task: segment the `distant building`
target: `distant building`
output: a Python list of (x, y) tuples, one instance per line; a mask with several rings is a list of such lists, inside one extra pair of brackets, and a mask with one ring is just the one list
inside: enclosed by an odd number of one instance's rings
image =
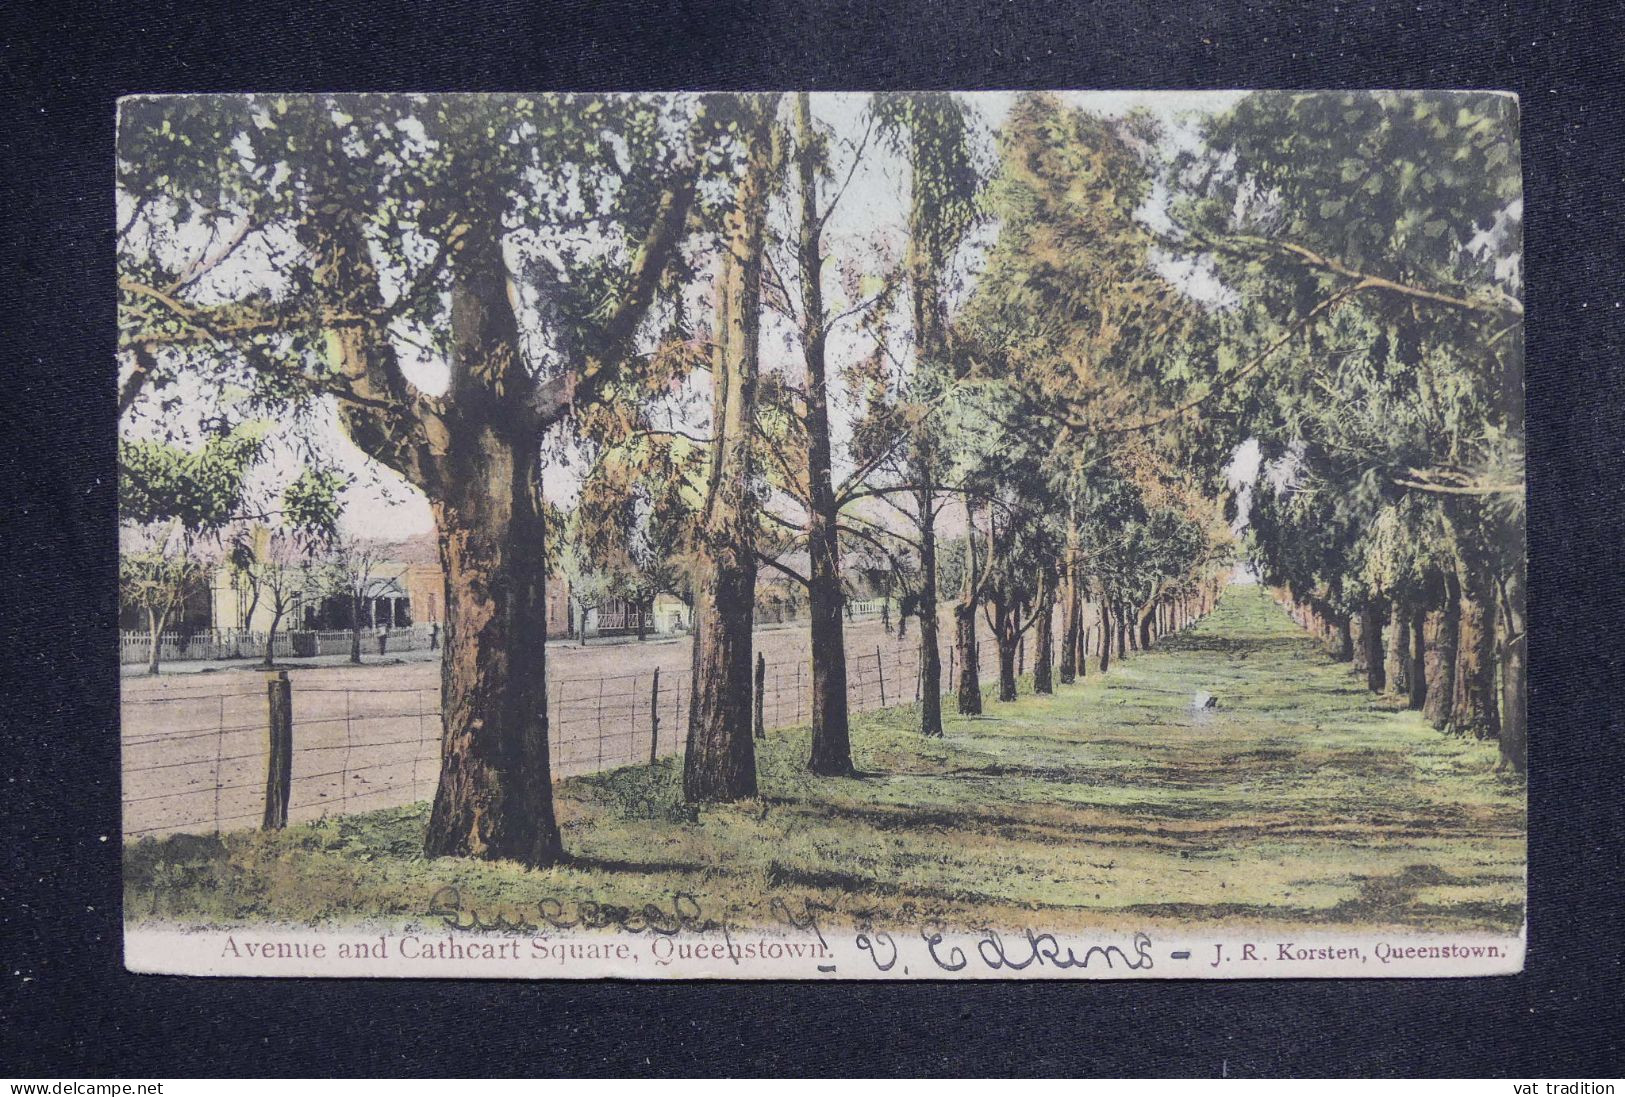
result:
[[(361, 622), (364, 629), (397, 628), (445, 622), (444, 583), (434, 535), (424, 534), (398, 542), (378, 545), (361, 607)], [(166, 631), (188, 635), (205, 631), (262, 633), (271, 627), (273, 613), (269, 598), (262, 593), (257, 600), (247, 578), (227, 561), (214, 562), (204, 582), (186, 596), (181, 611), (173, 615)], [(298, 594), (277, 625), (278, 631), (335, 631), (351, 628), (350, 598), (325, 586), (320, 568), (298, 569)], [(549, 578), (547, 597), (548, 637), (559, 638), (570, 634), (568, 579), (556, 573)], [(146, 614), (137, 607), (120, 605), (120, 627), (129, 630), (147, 629)]]
[(662, 593), (647, 601), (607, 596), (593, 603), (580, 605), (578, 612), (580, 634), (587, 638), (626, 636), (665, 636), (687, 632), (691, 623), (691, 613), (686, 603), (671, 594)]
[[(763, 563), (758, 569), (755, 596), (755, 620), (758, 625), (788, 623), (803, 619), (809, 611), (807, 588), (801, 581), (775, 566)], [(843, 552), (842, 577), (846, 616), (855, 619), (882, 615), (882, 604), (887, 601), (887, 593), (870, 577), (880, 570), (871, 553)], [(782, 554), (777, 561), (803, 578), (810, 573), (810, 556), (804, 549)]]
[(673, 595), (661, 593), (654, 598), (652, 608), (654, 631), (657, 635), (670, 635), (689, 632), (692, 626), (692, 609), (687, 603)]

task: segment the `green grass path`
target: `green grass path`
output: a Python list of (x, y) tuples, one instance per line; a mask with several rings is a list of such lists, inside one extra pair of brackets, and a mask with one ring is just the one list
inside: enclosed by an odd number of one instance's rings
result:
[[(1494, 775), (1494, 745), (1453, 739), (1363, 688), (1344, 664), (1332, 663), (1260, 588), (1236, 585), (1201, 624), (1052, 696), (989, 704), (982, 718), (949, 717), (943, 740), (921, 740), (908, 707), (857, 718), (853, 730), (857, 779), (815, 779), (801, 772), (809, 741), (806, 728), (772, 734), (759, 752), (760, 800), (693, 811), (680, 802), (680, 768), (674, 760), (563, 782), (558, 807), (572, 864), (538, 872), (509, 865), (425, 860), (417, 853), (426, 806), (293, 827), (282, 834), (150, 840), (127, 848), (127, 914), (191, 922), (419, 920), (437, 888), (452, 883), (481, 908), (589, 900), (633, 907), (691, 894), (707, 915), (738, 923), (768, 922), (774, 896), (798, 910), (809, 899), (833, 908), (826, 921), (904, 925), (935, 918), (957, 926), (1132, 927), (1179, 923), (1516, 930), (1524, 914), (1523, 783)], [(1215, 710), (1190, 707), (1199, 690), (1219, 697)]]

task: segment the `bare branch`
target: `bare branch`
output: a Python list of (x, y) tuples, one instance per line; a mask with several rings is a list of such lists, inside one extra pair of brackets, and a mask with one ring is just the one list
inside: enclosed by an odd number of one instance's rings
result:
[(1408, 468), (1403, 476), (1395, 476), (1392, 481), (1395, 485), (1430, 493), (1473, 496), (1500, 495), (1522, 495), (1525, 490), (1524, 482), (1504, 482), (1484, 481), (1468, 470), (1448, 468), (1422, 469)]
[[(877, 534), (888, 536), (909, 546), (917, 551), (921, 548), (919, 542), (908, 536), (898, 531), (871, 521), (855, 514), (846, 514), (842, 520), (861, 523), (863, 527)], [(857, 534), (858, 530), (838, 524), (838, 528)]]
[(858, 168), (861, 164), (864, 153), (875, 128), (875, 119), (872, 112), (868, 115), (866, 127), (859, 144), (856, 149), (846, 177), (819, 219), (818, 226), (820, 235), (849, 187)]
[(1199, 407), (1253, 373), (1281, 348), (1304, 331), (1321, 316), (1335, 309), (1359, 291), (1362, 287), (1358, 283), (1342, 289), (1321, 301), (1291, 325), (1285, 333), (1228, 376), (1213, 383), (1200, 395), (1163, 413), (1131, 424), (1103, 427), (1078, 420), (1071, 421), (1068, 426), (1096, 436), (1114, 436), (1133, 433), (1167, 423)]
[(1522, 302), (1499, 288), (1480, 290), (1472, 295), (1444, 292), (1397, 281), (1357, 270), (1332, 257), (1325, 256), (1296, 243), (1256, 236), (1238, 234), (1220, 239), (1202, 239), (1202, 243), (1217, 250), (1239, 253), (1250, 250), (1271, 252), (1307, 268), (1330, 274), (1355, 283), (1361, 289), (1374, 289), (1398, 294), (1469, 311), (1507, 313), (1521, 317), (1524, 311)]
[(776, 558), (758, 551), (756, 554), (759, 562), (775, 569), (805, 586), (810, 586), (810, 580)]
[(230, 258), (252, 233), (266, 226), (266, 222), (259, 221), (252, 209), (244, 218), (238, 229), (219, 251), (211, 257), (206, 250), (199, 255), (198, 259), (188, 266), (168, 288), (168, 292), (173, 294), (198, 280)]

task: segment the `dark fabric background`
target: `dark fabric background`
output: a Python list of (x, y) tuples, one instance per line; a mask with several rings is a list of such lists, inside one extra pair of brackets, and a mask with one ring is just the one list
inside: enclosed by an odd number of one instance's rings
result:
[[(345, 2), (194, 7), (160, 0), (114, 4), (8, 5), (4, 12), (0, 319), (3, 446), (0, 602), (5, 843), (0, 892), (1, 1073), (14, 1077), (248, 1074), (739, 1074), (1620, 1075), (1622, 721), (1619, 700), (1622, 328), (1621, 5), (1420, 3), (992, 2), (873, 3)], [(129, 976), (120, 969), (114, 494), (113, 98), (132, 91), (387, 89), (1393, 87), (1506, 87), (1522, 94), (1527, 194), (1532, 663), (1530, 961), (1521, 977), (1426, 982), (655, 985), (201, 980)]]

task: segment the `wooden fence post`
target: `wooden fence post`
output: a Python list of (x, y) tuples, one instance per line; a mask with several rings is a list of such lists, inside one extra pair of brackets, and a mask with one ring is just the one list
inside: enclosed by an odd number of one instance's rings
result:
[(649, 762), (652, 766), (657, 761), (658, 753), (659, 724), (658, 705), (660, 674), (660, 668), (656, 666), (653, 672), (650, 700), (650, 745)]
[(287, 825), (291, 791), (291, 773), (293, 752), (291, 686), (287, 671), (278, 671), (267, 676), (269, 747), (268, 751), (266, 791), (262, 830), (282, 830)]
[(765, 739), (764, 705), (765, 691), (765, 655), (758, 653), (755, 675), (754, 734), (756, 739), (760, 740)]
[(884, 676), (882, 659), (880, 647), (877, 645), (876, 651), (877, 669), (877, 675), (879, 683), (880, 699), (880, 704), (882, 708), (886, 707), (886, 697)]
[(600, 772), (603, 768), (604, 756), (603, 711), (604, 680), (601, 676), (598, 681), (598, 691), (596, 707), (596, 719), (598, 758), (597, 765)]

